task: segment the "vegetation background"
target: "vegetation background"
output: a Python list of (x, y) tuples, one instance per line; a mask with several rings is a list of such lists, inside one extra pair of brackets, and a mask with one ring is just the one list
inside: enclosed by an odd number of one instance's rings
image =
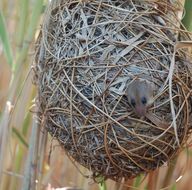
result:
[[(91, 174), (88, 171), (80, 166), (76, 166), (68, 158), (55, 141), (52, 140), (50, 136), (47, 136), (46, 132), (38, 128), (36, 121), (34, 102), (37, 93), (32, 81), (32, 75), (34, 55), (34, 43), (39, 31), (44, 9), (47, 3), (47, 0), (0, 0), (0, 190), (8, 190), (47, 189), (49, 183), (52, 187), (59, 188), (68, 186), (81, 188), (85, 190), (109, 189), (112, 190), (158, 190), (162, 189), (175, 190), (188, 190), (192, 189), (192, 149), (189, 140), (189, 145), (181, 152), (177, 158), (170, 163), (153, 172), (146, 176), (140, 176), (135, 179), (120, 183), (116, 183), (108, 179), (105, 185), (97, 185), (90, 179), (84, 178), (81, 172), (87, 175)], [(186, 13), (183, 22), (188, 30), (192, 31), (192, 0), (180, 0), (183, 6), (185, 2)]]

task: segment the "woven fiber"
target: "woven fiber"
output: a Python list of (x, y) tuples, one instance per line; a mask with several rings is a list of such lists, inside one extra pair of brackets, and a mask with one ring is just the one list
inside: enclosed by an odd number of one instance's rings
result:
[[(37, 104), (41, 124), (60, 144), (70, 157), (93, 172), (93, 179), (100, 175), (117, 181), (132, 178), (143, 172), (148, 172), (157, 168), (174, 157), (186, 141), (192, 127), (189, 118), (191, 113), (192, 101), (191, 95), (192, 79), (191, 63), (187, 50), (175, 48), (179, 40), (191, 40), (187, 32), (181, 26), (177, 18), (178, 11), (180, 11), (180, 5), (171, 1), (139, 0), (105, 0), (85, 1), (59, 0), (51, 2), (47, 9), (39, 36), (36, 43), (35, 70), (35, 80), (38, 90)], [(145, 81), (153, 86), (153, 99), (151, 104), (147, 109), (147, 113), (141, 117), (136, 113), (128, 98), (127, 89), (136, 80)], [(143, 93), (149, 92), (147, 88), (138, 88)]]

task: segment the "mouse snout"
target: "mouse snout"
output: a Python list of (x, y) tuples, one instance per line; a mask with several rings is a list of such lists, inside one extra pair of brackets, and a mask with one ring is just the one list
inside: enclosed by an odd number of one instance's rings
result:
[(138, 106), (136, 106), (135, 109), (136, 114), (139, 116), (145, 116), (146, 112), (146, 107)]

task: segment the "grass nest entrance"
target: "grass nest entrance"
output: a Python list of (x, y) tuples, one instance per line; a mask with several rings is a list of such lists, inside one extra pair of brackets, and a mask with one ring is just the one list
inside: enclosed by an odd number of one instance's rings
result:
[[(69, 1), (51, 1), (46, 13), (36, 45), (35, 70), (35, 80), (38, 90), (37, 104), (42, 126), (55, 138), (65, 150), (69, 156), (82, 165), (93, 171), (93, 179), (98, 175), (118, 181), (124, 178), (132, 178), (141, 173), (155, 169), (174, 157), (180, 148), (186, 141), (192, 126), (189, 120), (192, 102), (191, 93), (192, 79), (191, 63), (186, 50), (176, 50), (177, 40), (191, 40), (187, 32), (181, 29), (177, 16), (180, 6), (177, 2), (173, 4), (168, 1), (151, 1), (146, 0), (140, 1), (121, 0)], [(130, 83), (136, 79), (146, 80), (154, 85), (154, 100), (144, 117), (138, 117), (129, 102), (125, 92)]]

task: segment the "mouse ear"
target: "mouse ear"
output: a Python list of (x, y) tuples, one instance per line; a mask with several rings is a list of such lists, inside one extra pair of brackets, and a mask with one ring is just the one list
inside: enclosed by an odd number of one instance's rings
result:
[(154, 92), (156, 88), (156, 86), (153, 82), (149, 82), (149, 86), (152, 92)]
[(126, 88), (125, 91), (126, 95), (128, 93), (130, 93), (130, 91), (134, 85), (134, 80), (127, 82)]
[(147, 88), (147, 90), (152, 91), (156, 90), (155, 89), (155, 84), (152, 82), (145, 79), (144, 80), (143, 78), (142, 83), (144, 83)]

